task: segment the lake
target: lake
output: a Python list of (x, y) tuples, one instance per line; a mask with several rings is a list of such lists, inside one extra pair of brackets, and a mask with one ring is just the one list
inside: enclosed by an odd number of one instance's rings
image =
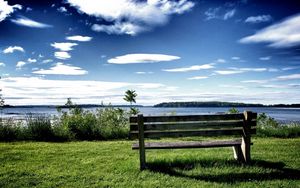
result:
[[(178, 115), (193, 114), (208, 114), (223, 113), (228, 111), (229, 107), (206, 107), (184, 108), (165, 108), (143, 107), (139, 107), (140, 112), (146, 115), (167, 115), (174, 114)], [(286, 122), (291, 122), (293, 121), (300, 122), (300, 108), (286, 108), (264, 107), (241, 107), (237, 109), (241, 112), (247, 110), (259, 113), (265, 113), (270, 116), (279, 121)], [(52, 107), (43, 107), (21, 108), (4, 108), (2, 111), (2, 117), (7, 118), (11, 117), (18, 119), (24, 119), (26, 115), (30, 114), (37, 115), (48, 115), (52, 116), (54, 115), (58, 115), (56, 108)], [(95, 112), (96, 108), (87, 108)], [(121, 108), (124, 109), (129, 109), (127, 108)]]

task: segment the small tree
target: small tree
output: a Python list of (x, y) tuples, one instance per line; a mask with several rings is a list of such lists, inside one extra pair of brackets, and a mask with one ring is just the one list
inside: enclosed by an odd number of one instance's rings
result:
[(67, 98), (67, 103), (66, 101), (65, 106), (70, 107), (74, 106), (73, 102), (72, 102), (71, 98)]
[(137, 94), (135, 90), (127, 90), (125, 93), (125, 95), (123, 99), (128, 102), (129, 102), (131, 106), (130, 108), (130, 112), (128, 113), (135, 115), (137, 115), (139, 112), (139, 110), (131, 105), (134, 103), (136, 103), (136, 100)]
[(229, 112), (227, 113), (232, 114), (239, 113), (239, 110), (234, 107), (233, 107), (227, 111)]

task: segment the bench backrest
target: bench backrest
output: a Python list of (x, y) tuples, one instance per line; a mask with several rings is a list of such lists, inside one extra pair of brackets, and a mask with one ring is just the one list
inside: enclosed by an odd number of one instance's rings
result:
[(144, 133), (145, 138), (175, 137), (198, 136), (209, 136), (232, 135), (240, 135), (245, 136), (256, 133), (256, 125), (257, 113), (246, 111), (244, 113), (232, 114), (199, 115), (187, 115), (165, 116), (145, 116), (141, 115), (135, 116), (130, 117), (130, 138), (138, 138), (139, 131)]

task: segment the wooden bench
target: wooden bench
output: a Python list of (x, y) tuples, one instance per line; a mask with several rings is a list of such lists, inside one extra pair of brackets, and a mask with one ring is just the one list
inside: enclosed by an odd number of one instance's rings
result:
[[(250, 162), (250, 156), (251, 134), (256, 134), (256, 124), (257, 114), (246, 110), (244, 113), (232, 114), (199, 115), (155, 116), (145, 116), (141, 115), (130, 117), (130, 139), (138, 138), (139, 142), (132, 145), (132, 149), (139, 149), (140, 159), (140, 169), (142, 170), (146, 168), (146, 160), (145, 149), (172, 149), (195, 148), (222, 147), (233, 147), (234, 154), (234, 158), (241, 162), (248, 163)], [(192, 141), (186, 142), (187, 141), (175, 142), (145, 142), (145, 138), (177, 137), (206, 136), (228, 136), (231, 135), (238, 135), (238, 138), (227, 140)]]

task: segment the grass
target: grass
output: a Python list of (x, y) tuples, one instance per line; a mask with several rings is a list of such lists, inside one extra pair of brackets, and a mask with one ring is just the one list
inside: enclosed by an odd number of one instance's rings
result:
[(149, 169), (141, 172), (139, 168), (138, 152), (131, 150), (131, 145), (134, 141), (112, 141), (92, 142), (88, 141), (78, 142), (55, 143), (45, 142), (22, 142), (0, 143), (0, 187), (252, 187), (300, 187), (300, 138), (287, 139), (273, 138), (254, 138), (252, 149), (252, 165), (241, 165), (233, 160), (231, 148), (199, 149), (175, 150), (151, 150), (146, 152)]

